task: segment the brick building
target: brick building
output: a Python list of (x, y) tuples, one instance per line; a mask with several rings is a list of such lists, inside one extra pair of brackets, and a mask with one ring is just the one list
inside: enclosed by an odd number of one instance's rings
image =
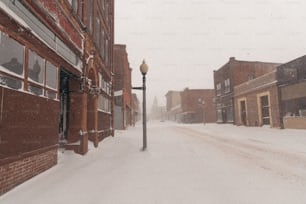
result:
[(6, 192), (15, 186), (51, 167), (57, 163), (57, 149), (59, 145), (83, 154), (88, 151), (88, 140), (92, 140), (96, 147), (99, 141), (108, 136), (113, 135), (112, 104), (112, 60), (114, 20), (113, 14), (114, 8), (114, 1), (74, 0), (56, 0), (52, 1), (42, 0), (15, 0), (1, 0), (0, 5), (0, 95), (0, 195)]
[(114, 47), (114, 62), (113, 62), (115, 78), (114, 85), (115, 102), (114, 113), (114, 119), (115, 125), (114, 123), (116, 129), (125, 129), (127, 126), (132, 125), (132, 95), (131, 88), (132, 90), (131, 83), (131, 72), (132, 70), (129, 65), (128, 59), (128, 55), (126, 51), (126, 45), (122, 45), (116, 44)]
[(168, 120), (171, 120), (184, 123), (202, 123), (200, 122), (208, 123), (212, 123), (216, 122), (216, 115), (214, 101), (214, 89), (190, 89), (186, 88), (185, 90), (181, 91), (169, 91), (166, 95), (167, 104), (166, 109)]
[(306, 56), (303, 56), (281, 65), (277, 68), (280, 98), (281, 116), (284, 128), (291, 128), (306, 129), (306, 68)]
[(235, 125), (257, 126), (268, 125), (272, 127), (281, 127), (281, 124), (279, 110), (279, 99), (277, 83), (277, 74), (276, 70), (250, 80), (234, 87), (235, 113)]
[(165, 96), (166, 98), (166, 115), (167, 120), (177, 121), (178, 119), (178, 114), (182, 111), (181, 106), (181, 96), (179, 91), (175, 91), (171, 90), (170, 92), (169, 90)]
[(234, 57), (231, 57), (228, 63), (223, 66), (214, 72), (214, 83), (216, 99), (217, 121), (219, 123), (235, 123), (234, 96), (234, 87), (248, 81), (273, 71), (280, 64), (276, 63), (259, 62), (241, 61), (236, 60)]
[(181, 92), (181, 107), (182, 111), (180, 114), (180, 121), (184, 123), (198, 123), (202, 122), (207, 123), (215, 123), (216, 121), (216, 111), (214, 101), (214, 90), (212, 89), (190, 89), (186, 88), (185, 90)]

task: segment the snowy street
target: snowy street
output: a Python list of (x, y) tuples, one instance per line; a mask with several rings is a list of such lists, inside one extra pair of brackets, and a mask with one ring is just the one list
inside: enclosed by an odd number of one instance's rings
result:
[(282, 130), (263, 127), (239, 127), (231, 125), (205, 124), (187, 125), (165, 122), (153, 121), (148, 123), (148, 149), (144, 152), (140, 151), (142, 144), (142, 129), (140, 121), (135, 127), (131, 127), (125, 131), (116, 131), (116, 136), (107, 138), (102, 142), (97, 149), (91, 147), (87, 155), (81, 156), (68, 151), (59, 152), (59, 158), (58, 165), (28, 181), (0, 197), (0, 204), (16, 204), (21, 203), (42, 204), (109, 204), (135, 204), (202, 203), (224, 203), (228, 204), (237, 203), (298, 204), (306, 203), (306, 130)]

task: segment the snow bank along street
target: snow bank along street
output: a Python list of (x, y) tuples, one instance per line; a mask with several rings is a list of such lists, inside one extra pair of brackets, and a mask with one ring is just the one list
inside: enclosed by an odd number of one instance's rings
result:
[(27, 203), (36, 204), (65, 204), (69, 203), (78, 204), (120, 203), (141, 204), (152, 203), (156, 204), (165, 203), (227, 203), (257, 203), (278, 203), (306, 203), (306, 130), (283, 130), (267, 128), (256, 128), (211, 124), (183, 125), (166, 122), (150, 122), (148, 126), (148, 150), (144, 152), (140, 151), (142, 144), (142, 131), (141, 126), (132, 127), (126, 131), (117, 131), (115, 138), (106, 138), (101, 144), (100, 148), (91, 148), (86, 156), (80, 156), (68, 151), (59, 152), (59, 162), (57, 166), (21, 185), (0, 197), (0, 203), (7, 204)]

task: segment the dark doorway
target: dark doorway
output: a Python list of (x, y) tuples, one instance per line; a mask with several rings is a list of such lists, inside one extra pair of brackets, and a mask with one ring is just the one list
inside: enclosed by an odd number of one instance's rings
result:
[(226, 123), (227, 121), (227, 109), (226, 108), (222, 108), (222, 119), (223, 123)]
[(269, 99), (267, 95), (265, 96), (260, 97), (261, 106), (262, 118), (262, 124), (265, 125), (270, 125), (270, 114)]
[(246, 122), (246, 102), (244, 101), (240, 101), (240, 111), (241, 121), (243, 125), (244, 125), (248, 124)]
[(71, 75), (67, 72), (65, 70), (61, 69), (60, 72), (60, 114), (59, 133), (59, 143), (67, 143), (68, 130), (69, 122), (69, 103), (70, 99), (69, 94), (69, 85), (70, 77)]

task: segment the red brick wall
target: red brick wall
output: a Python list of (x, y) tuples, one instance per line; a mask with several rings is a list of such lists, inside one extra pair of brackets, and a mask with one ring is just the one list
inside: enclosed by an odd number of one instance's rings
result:
[(255, 79), (256, 78), (265, 74), (274, 71), (272, 70), (276, 70), (276, 68), (279, 64), (272, 63), (256, 62), (235, 61), (230, 65), (234, 68), (234, 72), (233, 77), (234, 77), (233, 82), (233, 86), (238, 85), (244, 82), (248, 81), (248, 76), (251, 75), (253, 75)]
[(254, 78), (256, 78), (265, 74), (271, 72), (276, 69), (276, 67), (281, 64), (275, 63), (258, 62), (240, 61), (234, 59), (236, 58), (230, 58), (229, 62), (222, 67), (218, 70), (214, 72), (214, 80), (215, 86), (217, 83), (221, 83), (222, 87), (222, 92), (223, 94), (224, 86), (224, 80), (228, 78), (230, 78), (231, 82), (231, 90), (233, 90), (233, 87), (245, 82), (248, 81), (248, 76), (253, 74)]
[(262, 88), (258, 88), (255, 90), (250, 88), (248, 92), (244, 91), (241, 95), (238, 91), (236, 94), (235, 101), (235, 109), (236, 125), (242, 125), (241, 121), (239, 120), (240, 116), (238, 103), (238, 99), (245, 97), (246, 98), (247, 114), (247, 125), (250, 126), (256, 126), (261, 125), (259, 121), (259, 111), (258, 107), (257, 94), (268, 92), (270, 95), (270, 116), (272, 119), (271, 127), (280, 127), (280, 117), (279, 106), (278, 89), (276, 85), (277, 84), (273, 84)]
[(22, 154), (43, 148), (55, 145), (58, 143), (59, 113), (59, 102), (45, 98), (32, 95), (6, 88), (0, 87), (0, 95), (4, 102), (0, 104), (2, 112), (1, 111), (0, 132), (0, 164), (2, 159), (13, 158), (18, 158), (19, 160)]
[[(214, 101), (214, 90), (212, 89), (197, 89), (199, 90), (193, 89), (185, 89), (185, 90), (181, 92), (181, 103), (183, 112), (189, 112), (187, 111), (193, 112), (201, 118), (202, 118), (203, 110), (204, 107), (205, 117), (205, 122), (209, 123), (212, 122), (216, 122), (216, 111)], [(199, 99), (200, 98), (204, 99), (205, 103), (204, 105), (199, 104), (198, 98)], [(202, 119), (199, 120), (203, 121)]]
[(69, 87), (71, 91), (70, 94), (69, 114), (69, 121), (68, 138), (68, 143), (73, 143), (79, 141), (80, 137), (79, 132), (81, 130), (82, 120), (82, 106), (84, 105), (82, 102), (82, 97), (83, 95), (79, 92), (78, 92), (80, 84), (79, 81), (73, 78), (70, 78), (70, 87)]
[(127, 57), (126, 55), (125, 46), (123, 45), (114, 45), (114, 63), (113, 61), (114, 71), (115, 75), (114, 88), (115, 91), (120, 90), (122, 90), (124, 86), (124, 76), (125, 74), (124, 69), (126, 65), (125, 64), (125, 57)]
[(44, 0), (38, 0), (39, 4), (41, 4), (40, 8), (42, 9), (42, 12), (46, 12), (50, 14), (55, 18), (57, 22), (54, 24), (58, 25), (60, 30), (67, 35), (68, 39), (68, 40), (72, 41), (80, 50), (82, 47), (82, 37), (76, 26), (74, 26), (72, 22), (75, 21), (72, 16), (71, 14), (65, 14), (65, 9), (70, 10), (71, 9), (66, 7), (70, 5), (67, 5), (62, 3), (61, 5), (62, 9), (59, 8), (59, 3), (55, 2), (56, 1)]
[(115, 83), (115, 88), (114, 86), (115, 91), (119, 90), (123, 90), (123, 112), (127, 112), (126, 117), (126, 124), (132, 124), (131, 117), (128, 117), (131, 115), (132, 103), (131, 81), (131, 70), (129, 66), (128, 57), (126, 50), (126, 46), (117, 44), (115, 45), (114, 46), (114, 63)]
[(5, 164), (0, 166), (0, 195), (1, 195), (20, 184), (31, 178), (48, 169), (57, 164), (57, 146), (51, 148), (38, 151), (30, 156), (24, 158), (11, 163)]
[(99, 140), (101, 140), (111, 135), (110, 128), (111, 123), (110, 118), (110, 114), (108, 113), (100, 112), (99, 110), (98, 115), (98, 130), (103, 130), (103, 132), (100, 132), (99, 135)]

